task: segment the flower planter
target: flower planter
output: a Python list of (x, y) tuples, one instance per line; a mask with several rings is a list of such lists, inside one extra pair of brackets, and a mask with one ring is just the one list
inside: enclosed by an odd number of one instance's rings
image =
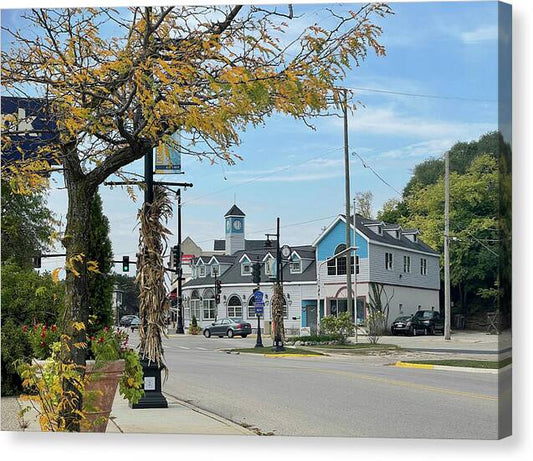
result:
[(87, 413), (87, 419), (86, 423), (82, 423), (81, 432), (105, 432), (111, 411), (117, 388), (120, 379), (125, 368), (125, 360), (109, 361), (101, 366), (95, 369), (95, 361), (87, 361), (86, 373), (90, 379), (86, 386), (85, 390), (92, 410)]

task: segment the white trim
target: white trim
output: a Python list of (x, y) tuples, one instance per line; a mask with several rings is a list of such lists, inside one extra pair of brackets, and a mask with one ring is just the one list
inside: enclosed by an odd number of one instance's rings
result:
[(214, 258), (215, 262), (216, 260), (217, 265), (220, 265), (220, 263), (217, 258), (213, 255), (210, 260), (209, 259), (208, 265), (211, 265)]
[(269, 252), (267, 252), (265, 256), (262, 260), (262, 262), (265, 262), (269, 257), (275, 259), (275, 257)]
[(251, 264), (251, 259), (245, 254), (243, 254), (239, 260), (239, 261), (237, 262), (242, 263), (242, 261), (245, 257)]
[[(316, 247), (321, 240), (325, 237), (338, 222), (340, 220), (346, 223), (346, 220), (344, 216), (340, 215), (339, 215), (326, 229), (312, 244), (311, 246)], [(358, 229), (355, 229), (356, 233), (356, 237), (358, 233), (358, 235), (368, 242), (372, 241), (368, 237)], [(351, 221), (350, 224), (350, 230), (354, 229), (353, 223)], [(356, 243), (355, 241), (354, 244)]]
[(394, 245), (380, 242), (373, 240), (370, 241), (371, 244), (383, 246), (397, 249), (405, 251), (417, 253), (425, 255), (432, 257), (440, 258), (440, 255), (426, 252), (419, 250), (412, 249), (401, 246)]
[[(198, 271), (198, 278), (205, 278), (207, 273), (206, 265), (204, 264), (201, 265), (197, 267)], [(200, 270), (201, 269), (203, 269), (203, 275), (201, 275)]]
[[(283, 284), (284, 286), (287, 285), (295, 286), (300, 285), (316, 285), (318, 281), (310, 281), (290, 282), (284, 281)], [(255, 285), (252, 283), (224, 283), (223, 287), (248, 287), (255, 288)], [(194, 285), (183, 287), (183, 290), (206, 288), (210, 288), (210, 285)], [(273, 286), (276, 282), (261, 282), (261, 285), (267, 286)]]
[(202, 264), (202, 265), (206, 265), (206, 262), (201, 258), (203, 257), (199, 256), (195, 264), (194, 265), (198, 267), (200, 264), (200, 260)]

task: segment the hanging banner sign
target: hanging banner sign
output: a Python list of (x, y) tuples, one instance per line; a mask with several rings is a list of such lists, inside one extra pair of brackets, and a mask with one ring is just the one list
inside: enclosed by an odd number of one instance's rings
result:
[(50, 112), (47, 100), (38, 98), (26, 98), (2, 96), (1, 101), (2, 129), (2, 164), (6, 162), (26, 160), (46, 160), (51, 163), (58, 163), (50, 153), (38, 153), (41, 148), (57, 143), (59, 139), (59, 134), (54, 116)]
[(160, 143), (158, 147), (154, 149), (156, 157), (155, 168), (155, 174), (181, 174), (181, 154), (180, 150), (181, 146), (181, 138), (180, 134), (176, 132), (171, 137), (169, 141), (165, 143)]

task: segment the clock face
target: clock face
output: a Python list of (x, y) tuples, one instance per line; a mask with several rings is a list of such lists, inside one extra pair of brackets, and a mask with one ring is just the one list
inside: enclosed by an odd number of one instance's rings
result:
[(281, 250), (282, 256), (286, 258), (291, 254), (291, 248), (289, 246), (285, 245), (281, 248)]
[(242, 222), (240, 220), (237, 220), (233, 221), (233, 228), (236, 230), (240, 230), (242, 227)]

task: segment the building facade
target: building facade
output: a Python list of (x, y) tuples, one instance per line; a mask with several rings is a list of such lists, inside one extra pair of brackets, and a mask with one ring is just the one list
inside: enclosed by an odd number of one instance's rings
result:
[[(284, 323), (288, 335), (307, 334), (316, 331), (322, 316), (349, 312), (354, 322), (364, 323), (372, 299), (379, 297), (388, 314), (388, 326), (398, 315), (413, 313), (420, 309), (439, 310), (439, 291), (440, 287), (439, 254), (419, 239), (417, 229), (406, 229), (356, 215), (355, 224), (350, 222), (351, 236), (350, 247), (356, 248), (350, 257), (350, 268), (347, 267), (345, 233), (346, 219), (340, 214), (312, 244), (292, 247), (289, 255), (283, 258), (281, 276), (285, 298)], [(276, 241), (250, 240), (245, 239), (245, 215), (235, 204), (225, 215), (225, 239), (215, 240), (212, 252), (195, 251), (199, 255), (190, 259), (188, 272), (190, 277), (183, 286), (184, 326), (188, 326), (194, 316), (203, 328), (218, 318), (229, 317), (246, 319), (257, 329), (257, 317), (254, 310), (253, 297), (252, 264), (261, 264), (261, 289), (265, 294), (264, 316), (260, 320), (260, 325), (268, 335), (272, 318), (270, 302), (276, 277)], [(357, 300), (357, 316), (354, 301), (348, 309), (347, 301), (346, 270), (351, 270), (353, 298)], [(216, 280), (221, 282), (220, 300), (217, 304)]]

